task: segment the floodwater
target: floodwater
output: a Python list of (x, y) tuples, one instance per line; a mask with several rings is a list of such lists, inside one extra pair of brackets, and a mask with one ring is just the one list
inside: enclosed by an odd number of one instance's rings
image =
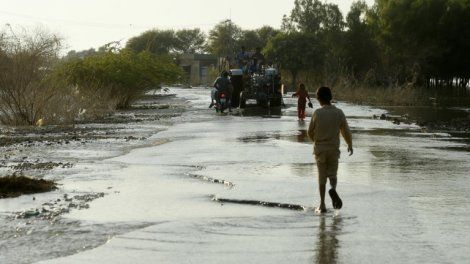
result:
[[(28, 231), (14, 239), (14, 229), (7, 238), (16, 248), (0, 243), (0, 263), (128, 263), (465, 263), (470, 263), (470, 161), (468, 135), (451, 135), (444, 133), (424, 133), (415, 125), (397, 125), (370, 117), (387, 112), (381, 109), (338, 103), (346, 114), (352, 129), (355, 151), (353, 156), (346, 155), (346, 146), (342, 144), (338, 178), (338, 192), (343, 200), (343, 210), (331, 210), (331, 201), (327, 198), (328, 213), (320, 216), (313, 211), (319, 201), (312, 147), (306, 135), (309, 122), (299, 123), (296, 119), (295, 100), (285, 97), (287, 108), (268, 110), (250, 107), (240, 113), (237, 109), (232, 115), (220, 115), (208, 109), (209, 89), (177, 89), (172, 91), (187, 102), (189, 109), (170, 126), (148, 138), (147, 146), (126, 151), (107, 159), (90, 162), (63, 176), (63, 188), (69, 190), (106, 191), (105, 197), (92, 201), (88, 210), (73, 210), (56, 226), (40, 226), (42, 240), (28, 239)], [(5, 214), (18, 206), (25, 207), (30, 199), (26, 197), (14, 201), (0, 201), (0, 210)], [(37, 195), (39, 201), (55, 194)], [(54, 245), (49, 248), (38, 244)], [(27, 230), (28, 224), (19, 227)]]

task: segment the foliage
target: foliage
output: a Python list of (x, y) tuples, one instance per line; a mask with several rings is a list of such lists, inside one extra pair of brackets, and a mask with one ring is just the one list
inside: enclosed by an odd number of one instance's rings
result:
[(345, 53), (345, 62), (347, 67), (354, 78), (364, 79), (371, 68), (376, 67), (378, 62), (377, 45), (374, 40), (374, 34), (372, 28), (367, 23), (367, 17), (370, 10), (366, 3), (363, 1), (359, 1), (353, 3), (349, 12), (346, 18), (346, 24), (347, 30), (345, 33), (344, 41)]
[(273, 37), (279, 33), (279, 31), (269, 26), (264, 26), (254, 30), (242, 30), (240, 37), (236, 42), (236, 46), (239, 50), (241, 47), (245, 47), (248, 50), (254, 51), (257, 48), (264, 48), (267, 44)]
[(147, 31), (138, 36), (131, 38), (127, 43), (126, 47), (136, 52), (147, 51), (157, 55), (179, 54), (186, 53), (199, 53), (205, 51), (206, 39), (205, 34), (200, 29), (194, 28), (196, 29), (183, 29), (178, 31), (168, 30), (161, 30), (155, 29)]
[(232, 21), (228, 20), (219, 23), (209, 32), (208, 43), (208, 51), (213, 54), (217, 55), (221, 57), (230, 56), (236, 53), (239, 49), (237, 41), (241, 38), (242, 31), (240, 27), (235, 25)]
[(194, 29), (185, 29), (177, 31), (175, 35), (177, 42), (176, 51), (179, 53), (190, 53), (188, 54), (197, 53), (201, 53), (205, 50), (206, 42), (206, 36), (200, 29), (196, 28)]
[(126, 48), (130, 49), (138, 53), (138, 52), (147, 51), (157, 55), (165, 55), (171, 52), (176, 52), (176, 48), (179, 44), (177, 39), (173, 30), (161, 30), (156, 29), (152, 30), (149, 30), (145, 32), (138, 36), (132, 38), (126, 43)]
[(58, 58), (62, 45), (61, 39), (55, 35), (40, 29), (30, 32), (26, 30), (19, 32), (15, 32), (10, 27), (10, 32), (2, 32), (0, 42), (0, 122), (4, 124), (13, 125), (34, 125), (40, 118), (46, 118), (51, 119), (63, 117), (64, 109), (58, 107), (62, 99), (67, 96), (67, 92), (56, 83), (51, 82), (49, 77)]
[(118, 52), (105, 52), (79, 59), (69, 61), (62, 66), (60, 74), (66, 77), (68, 84), (77, 87), (79, 93), (87, 94), (94, 93), (102, 94), (107, 91), (110, 98), (115, 100), (118, 108), (127, 108), (137, 99), (149, 90), (160, 87), (162, 83), (171, 83), (177, 81), (181, 74), (180, 70), (169, 57), (157, 57), (149, 52), (145, 51), (137, 53), (128, 49), (124, 49)]
[[(309, 75), (317, 76), (318, 84), (335, 85), (340, 79), (349, 78), (353, 81), (361, 81), (366, 84), (392, 87), (410, 84), (420, 86), (441, 85), (455, 85), (466, 86), (470, 78), (470, 10), (470, 2), (466, 0), (377, 0), (372, 8), (361, 1), (354, 2), (344, 21), (338, 6), (317, 0), (296, 0), (290, 15), (283, 18), (282, 30), (289, 34), (295, 32), (313, 35), (317, 41), (311, 44), (311, 49), (321, 49), (323, 69), (311, 68), (318, 62), (311, 60), (309, 66), (300, 68), (308, 69)], [(293, 50), (308, 49), (303, 42), (292, 42)], [(298, 61), (298, 58), (291, 58), (292, 62)]]
[(282, 33), (277, 35), (269, 41), (264, 51), (268, 59), (277, 62), (282, 69), (290, 71), (293, 78), (293, 87), (296, 83), (296, 78), (299, 72), (314, 69), (320, 69), (323, 63), (320, 52), (321, 52), (321, 48), (315, 44), (319, 43), (313, 34), (296, 32), (290, 33)]
[(434, 78), (441, 79), (470, 78), (470, 19), (470, 2), (463, 0), (411, 0), (391, 1), (377, 0), (375, 10), (377, 19), (373, 21), (378, 30), (377, 38), (383, 53), (383, 58), (382, 62), (389, 72), (395, 72), (398, 80), (402, 82), (408, 81), (415, 75), (419, 75), (419, 80)]

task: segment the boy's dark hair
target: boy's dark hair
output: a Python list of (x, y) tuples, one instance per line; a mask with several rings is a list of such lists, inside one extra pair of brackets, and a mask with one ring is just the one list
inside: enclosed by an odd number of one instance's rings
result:
[(332, 93), (330, 88), (328, 87), (319, 87), (316, 93), (317, 97), (317, 99), (323, 102), (325, 102), (329, 103), (332, 99)]

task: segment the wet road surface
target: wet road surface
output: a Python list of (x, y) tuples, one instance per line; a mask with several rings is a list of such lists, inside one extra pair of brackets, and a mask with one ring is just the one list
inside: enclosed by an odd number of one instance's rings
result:
[[(89, 209), (72, 211), (65, 219), (93, 226), (108, 225), (135, 226), (132, 231), (109, 237), (107, 244), (91, 249), (87, 248), (68, 257), (47, 260), (40, 263), (315, 263), (469, 263), (468, 245), (470, 241), (470, 157), (466, 135), (454, 137), (444, 133), (423, 133), (416, 125), (395, 125), (388, 121), (371, 119), (372, 115), (380, 115), (384, 110), (338, 103), (347, 116), (352, 129), (355, 151), (354, 156), (341, 155), (338, 176), (338, 191), (343, 200), (343, 209), (338, 212), (332, 211), (329, 197), (326, 204), (330, 211), (324, 215), (316, 215), (313, 208), (319, 201), (316, 180), (316, 173), (311, 144), (306, 136), (308, 122), (300, 123), (296, 120), (295, 100), (285, 98), (288, 108), (269, 111), (251, 107), (242, 112), (236, 111), (231, 115), (219, 115), (207, 108), (209, 89), (171, 89), (190, 106), (174, 125), (148, 139), (150, 143), (148, 147), (135, 149), (124, 155), (100, 161), (99, 168), (88, 176), (89, 180), (64, 179), (64, 185), (99, 191), (111, 186), (116, 191), (92, 202)], [(300, 206), (302, 210), (274, 206), (278, 204)], [(342, 144), (341, 151), (346, 154), (346, 146)], [(251, 204), (236, 201), (255, 201)]]

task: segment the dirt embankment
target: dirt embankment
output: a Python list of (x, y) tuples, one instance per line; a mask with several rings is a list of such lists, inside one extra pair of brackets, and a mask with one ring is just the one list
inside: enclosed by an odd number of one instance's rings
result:
[[(388, 120), (398, 125), (403, 124), (416, 124), (421, 127), (424, 131), (435, 132), (447, 132), (466, 133), (470, 133), (470, 112), (462, 110), (451, 110), (447, 109), (438, 115), (439, 110), (431, 110), (435, 113), (436, 117), (431, 116), (423, 117), (418, 114), (403, 113), (403, 110), (397, 112), (395, 108), (389, 109), (392, 114), (373, 115), (374, 119)], [(413, 109), (408, 107), (411, 112)], [(424, 110), (420, 109), (421, 113)]]

